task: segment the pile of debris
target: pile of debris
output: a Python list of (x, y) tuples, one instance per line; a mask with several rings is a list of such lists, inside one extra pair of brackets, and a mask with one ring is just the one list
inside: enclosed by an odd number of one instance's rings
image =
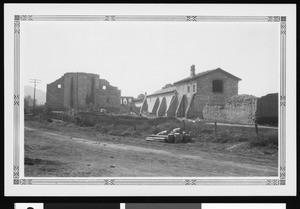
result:
[(176, 128), (174, 129), (168, 133), (168, 131), (166, 130), (153, 135), (148, 136), (146, 139), (146, 141), (157, 141), (171, 143), (181, 143), (190, 142), (191, 140), (191, 135), (187, 133), (180, 128)]

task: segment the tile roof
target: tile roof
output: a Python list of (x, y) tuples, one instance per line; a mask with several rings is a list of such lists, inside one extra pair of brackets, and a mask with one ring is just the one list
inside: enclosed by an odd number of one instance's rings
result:
[(195, 79), (206, 75), (213, 72), (218, 71), (219, 71), (228, 75), (229, 76), (235, 78), (233, 79), (241, 80), (241, 79), (225, 71), (220, 68), (216, 68), (216, 69), (209, 70), (202, 72), (201, 72), (197, 74), (193, 77), (192, 78), (188, 77), (183, 79), (173, 83), (176, 84), (191, 81), (189, 80), (193, 80)]
[[(174, 85), (181, 83), (187, 82), (198, 78), (206, 75), (213, 72), (218, 71), (219, 71), (229, 76), (235, 78), (233, 79), (241, 80), (241, 79), (225, 71), (220, 68), (216, 68), (216, 69), (209, 70), (201, 72), (197, 74), (192, 78), (188, 77), (183, 79), (176, 82), (174, 82)], [(147, 95), (147, 97), (152, 96), (174, 92), (177, 89), (175, 88), (177, 87), (173, 86), (168, 88), (158, 90), (151, 94)]]
[(175, 91), (176, 87), (174, 86), (168, 88), (157, 90), (159, 91), (156, 91), (153, 93), (149, 95), (146, 96), (152, 96), (160, 94), (170, 93)]

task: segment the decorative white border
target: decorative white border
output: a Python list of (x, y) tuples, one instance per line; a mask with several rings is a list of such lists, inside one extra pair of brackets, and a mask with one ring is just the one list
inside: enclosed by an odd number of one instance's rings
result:
[[(14, 20), (14, 113), (13, 161), (13, 184), (16, 185), (150, 185), (187, 186), (203, 185), (207, 186), (226, 185), (228, 186), (233, 185), (237, 186), (242, 185), (257, 185), (278, 186), (286, 184), (286, 16), (194, 16), (172, 15), (15, 15)], [(274, 22), (280, 24), (280, 57), (280, 112), (279, 131), (280, 135), (279, 140), (279, 173), (278, 177), (272, 178), (233, 178), (227, 179), (201, 178), (197, 177), (186, 179), (178, 178), (164, 179), (154, 178), (156, 179), (138, 178), (134, 179), (130, 178), (117, 178), (97, 179), (81, 178), (63, 179), (59, 178), (51, 179), (33, 178), (35, 179), (20, 178), (20, 149), (20, 32), (20, 26), (23, 21), (151, 21), (196, 22)]]

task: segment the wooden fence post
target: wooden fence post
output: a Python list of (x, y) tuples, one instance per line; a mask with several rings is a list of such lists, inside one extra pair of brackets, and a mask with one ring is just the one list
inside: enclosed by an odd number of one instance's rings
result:
[(217, 124), (216, 120), (214, 124), (215, 132), (215, 138), (217, 138)]
[(255, 127), (256, 135), (258, 135), (258, 127), (257, 123), (255, 123)]
[(134, 125), (133, 128), (135, 132), (136, 130), (136, 118), (134, 116)]

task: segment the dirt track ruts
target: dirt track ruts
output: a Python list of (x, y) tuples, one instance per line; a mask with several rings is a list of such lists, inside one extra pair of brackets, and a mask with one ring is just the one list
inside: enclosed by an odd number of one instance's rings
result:
[[(151, 143), (160, 143), (143, 141), (137, 144), (132, 143), (128, 144), (121, 141), (115, 142), (111, 142), (106, 140), (72, 137), (58, 133), (25, 127), (25, 157), (32, 159), (41, 159), (45, 161), (52, 161), (53, 164), (42, 163), (35, 165), (25, 165), (25, 176), (49, 176), (53, 177), (72, 176), (80, 177), (84, 176), (99, 177), (103, 176), (108, 177), (167, 177), (165, 176), (176, 177), (190, 176), (197, 177), (223, 177), (238, 176), (242, 177), (257, 176), (277, 176), (277, 168), (266, 159), (254, 158), (224, 153), (214, 153), (197, 150), (184, 144), (181, 146), (187, 146), (185, 151), (182, 147), (169, 146), (166, 143), (159, 148), (148, 145)], [(112, 137), (108, 135), (102, 135), (103, 139)]]

